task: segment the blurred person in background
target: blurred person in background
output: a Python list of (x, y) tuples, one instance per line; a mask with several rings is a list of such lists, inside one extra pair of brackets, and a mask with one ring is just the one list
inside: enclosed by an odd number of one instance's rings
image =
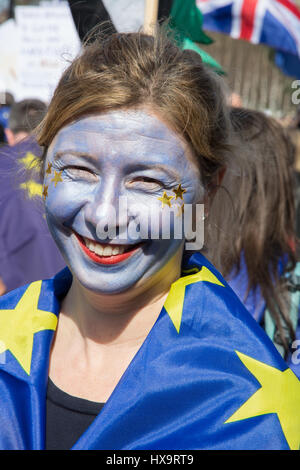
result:
[[(299, 309), (299, 265), (296, 261), (296, 252), (294, 176), (294, 167), (295, 149), (285, 130), (279, 123), (259, 112), (251, 110), (232, 108), (231, 117), (236, 134), (237, 142), (241, 149), (239, 163), (227, 169), (222, 185), (228, 197), (224, 197), (224, 191), (217, 193), (210, 212), (209, 235), (206, 236), (208, 256), (218, 268), (254, 318), (259, 322), (284, 358), (289, 362), (291, 358), (293, 341), (300, 336), (298, 315)], [(290, 367), (300, 376), (300, 367), (290, 362)]]
[(4, 145), (7, 141), (6, 137), (5, 130), (8, 126), (8, 123), (10, 111), (11, 107), (14, 102), (14, 98), (12, 94), (8, 92), (4, 92), (0, 91), (0, 146)]
[(5, 134), (4, 127), (0, 122), (0, 147), (4, 145), (6, 143)]
[(31, 134), (46, 113), (47, 107), (45, 103), (36, 99), (26, 99), (19, 102), (13, 102), (9, 107), (9, 114), (3, 122), (5, 137), (7, 144), (0, 148), (0, 200), (7, 195), (8, 190), (23, 188), (23, 191), (31, 187), (31, 195), (41, 195), (41, 189), (40, 178), (37, 172), (34, 176), (34, 181), (30, 180), (28, 185), (24, 184), (27, 179), (26, 172), (31, 166), (36, 157), (41, 156), (41, 150), (34, 138)]
[(42, 119), (46, 112), (47, 108), (46, 104), (39, 100), (35, 99), (26, 99), (19, 102), (10, 101), (9, 103), (5, 98), (5, 105), (1, 109), (6, 110), (1, 114), (2, 118), (1, 122), (5, 136), (5, 141), (8, 145), (2, 146), (0, 153), (0, 197), (5, 194), (8, 187), (20, 187), (20, 167), (28, 168), (33, 160), (41, 154), (41, 150), (35, 140), (31, 135), (32, 131)]
[(238, 93), (232, 92), (228, 99), (228, 105), (232, 107), (241, 108), (243, 105), (242, 98)]
[(300, 131), (300, 106), (298, 106), (292, 123), (292, 127), (293, 127), (298, 130)]
[(32, 131), (37, 126), (44, 116), (47, 110), (47, 105), (43, 101), (36, 99), (23, 99), (25, 100), (11, 104), (8, 120), (8, 125), (5, 131), (7, 141), (10, 146), (16, 145), (28, 137)]
[(42, 277), (50, 277), (64, 266), (64, 262), (49, 233), (42, 209), (42, 188), (41, 179), (38, 170), (34, 168), (33, 163), (37, 157), (41, 155), (41, 150), (31, 133), (45, 115), (47, 108), (46, 104), (39, 100), (33, 99), (27, 99), (12, 104), (10, 111), (5, 133), (8, 144), (2, 147), (0, 153), (0, 291), (0, 295), (26, 283), (32, 282)]
[(296, 182), (296, 191), (295, 195), (296, 207), (296, 229), (297, 237), (300, 238), (300, 107), (298, 107), (294, 116), (287, 128), (290, 136), (295, 146), (296, 152), (294, 166)]

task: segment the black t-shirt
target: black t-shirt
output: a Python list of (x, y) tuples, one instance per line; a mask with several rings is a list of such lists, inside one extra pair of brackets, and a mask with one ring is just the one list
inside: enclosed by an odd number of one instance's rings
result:
[(49, 378), (48, 380), (47, 396), (46, 405), (46, 450), (69, 450), (89, 426), (102, 409), (105, 403), (98, 403), (72, 396), (59, 389)]

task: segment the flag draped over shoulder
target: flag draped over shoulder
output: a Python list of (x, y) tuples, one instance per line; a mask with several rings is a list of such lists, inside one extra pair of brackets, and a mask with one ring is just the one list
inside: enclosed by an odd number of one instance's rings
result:
[[(201, 254), (194, 254), (184, 259), (182, 277), (172, 284), (168, 297), (156, 322), (100, 413), (72, 449), (138, 450), (143, 449), (300, 449), (300, 412), (299, 408), (300, 382), (282, 359), (271, 342), (220, 275)], [(61, 300), (67, 292), (73, 279), (67, 268), (51, 280), (35, 282), (10, 293), (0, 299), (0, 449), (43, 449), (45, 444), (45, 402), (50, 346), (56, 326)]]
[[(93, 27), (104, 22), (101, 28), (103, 33), (110, 34), (117, 31), (124, 32), (138, 31), (143, 26), (144, 16), (144, 0), (83, 0), (79, 2), (76, 0), (69, 0), (69, 2), (75, 25), (82, 41), (90, 33)], [(195, 0), (160, 0), (158, 12), (158, 23), (169, 17), (171, 29), (175, 30), (177, 35), (179, 46), (185, 49), (192, 49), (201, 55), (203, 61), (218, 73), (224, 73), (221, 65), (207, 53), (200, 48), (198, 43), (209, 44), (213, 41), (204, 33), (202, 26), (202, 14), (196, 5)]]
[(196, 0), (196, 4), (203, 14), (203, 25), (206, 30), (219, 32), (227, 34), (236, 39), (242, 39), (256, 44), (261, 43), (268, 45), (275, 50), (275, 61), (284, 73), (296, 78), (300, 78), (300, 10), (291, 0)]

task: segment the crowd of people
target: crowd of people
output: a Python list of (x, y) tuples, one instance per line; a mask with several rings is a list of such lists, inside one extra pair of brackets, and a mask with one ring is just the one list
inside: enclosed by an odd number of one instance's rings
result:
[[(234, 403), (240, 378), (246, 391), (248, 383), (241, 370), (248, 356), (282, 371), (288, 367), (300, 378), (300, 364), (296, 352), (300, 335), (299, 309), (300, 267), (298, 260), (298, 237), (300, 233), (299, 158), (300, 123), (299, 112), (288, 127), (262, 112), (228, 104), (222, 88), (222, 79), (206, 68), (197, 53), (179, 50), (162, 32), (156, 39), (138, 33), (111, 35), (102, 42), (89, 44), (63, 75), (49, 106), (33, 98), (14, 103), (13, 97), (3, 106), (0, 157), (0, 308), (13, 310), (24, 293), (23, 285), (36, 286), (34, 282), (51, 278), (40, 293), (39, 309), (59, 314), (58, 326), (49, 352), (44, 345), (32, 351), (40, 362), (46, 354), (43, 381), (48, 382), (44, 431), (38, 439), (32, 430), (20, 431), (17, 438), (0, 438), (0, 447), (63, 449), (71, 448), (102, 449), (293, 448), (289, 436), (266, 410), (224, 430), (215, 416), (222, 415), (223, 423), (234, 416)], [(124, 193), (130, 202), (140, 204), (140, 218), (148, 205), (162, 211), (180, 198), (186, 204), (205, 203), (204, 246), (198, 253), (184, 251), (185, 240), (123, 240), (118, 236), (135, 215), (117, 222), (116, 237), (108, 242), (97, 237), (97, 227), (102, 219), (110, 220), (109, 210)], [(232, 366), (229, 354), (230, 343), (242, 354)], [(36, 426), (37, 412), (32, 404), (30, 429)], [(176, 328), (170, 332), (165, 323), (169, 314)], [(299, 440), (300, 422), (291, 425), (295, 435)], [(10, 428), (19, 429), (18, 417), (16, 412)], [(214, 393), (208, 380), (213, 370)], [(116, 251), (104, 252), (111, 243)], [(1, 420), (7, 412), (0, 405)], [(185, 287), (181, 299), (180, 280)], [(186, 395), (190, 404), (183, 404)], [(220, 286), (229, 290), (225, 295)]]

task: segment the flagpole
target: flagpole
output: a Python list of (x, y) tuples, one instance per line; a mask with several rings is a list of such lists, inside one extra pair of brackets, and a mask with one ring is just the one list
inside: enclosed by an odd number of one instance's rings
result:
[(145, 5), (144, 24), (143, 31), (147, 34), (154, 35), (158, 14), (158, 12), (159, 0), (145, 0)]

